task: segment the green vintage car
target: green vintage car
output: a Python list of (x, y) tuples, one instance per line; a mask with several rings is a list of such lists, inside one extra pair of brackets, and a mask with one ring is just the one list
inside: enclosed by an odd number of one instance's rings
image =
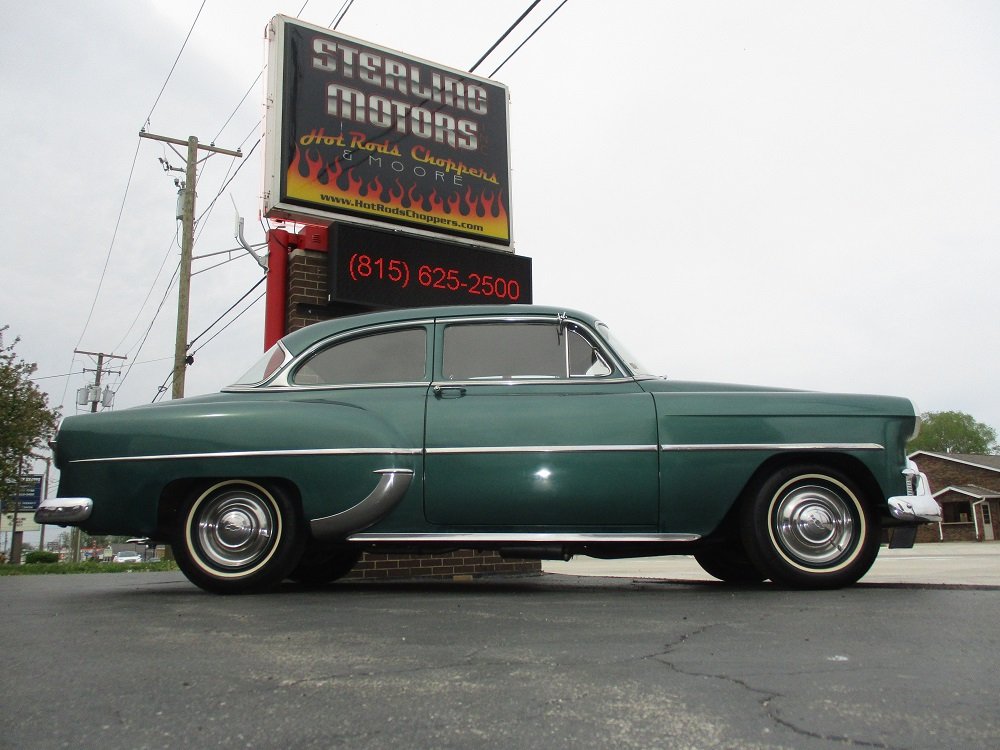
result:
[(576, 554), (605, 558), (692, 553), (708, 573), (730, 583), (772, 582), (789, 587), (828, 588), (853, 584), (871, 567), (885, 533), (898, 546), (911, 546), (917, 525), (938, 520), (940, 512), (923, 477), (903, 452), (919, 421), (910, 400), (886, 396), (846, 395), (671, 380), (650, 374), (596, 317), (570, 310), (538, 306), (418, 308), (353, 316), (316, 324), (283, 337), (241, 380), (217, 394), (63, 420), (57, 439), (55, 457), (61, 473), (59, 497), (44, 502), (35, 515), (38, 522), (76, 525), (93, 534), (126, 534), (170, 542), (181, 570), (198, 586), (216, 592), (257, 591), (287, 579), (324, 583), (346, 573), (364, 551), (496, 550), (508, 556), (567, 559)]

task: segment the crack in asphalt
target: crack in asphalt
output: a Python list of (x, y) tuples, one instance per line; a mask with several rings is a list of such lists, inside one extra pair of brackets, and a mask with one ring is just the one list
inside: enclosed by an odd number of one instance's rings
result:
[(777, 726), (785, 728), (797, 735), (808, 738), (840, 743), (853, 747), (866, 748), (877, 748), (881, 750), (906, 750), (905, 748), (875, 741), (862, 740), (842, 735), (818, 733), (797, 725), (778, 715), (777, 708), (771, 705), (774, 700), (786, 697), (780, 693), (756, 687), (745, 680), (731, 675), (701, 672), (681, 668), (668, 658), (689, 640), (708, 631), (719, 625), (703, 625), (688, 632), (682, 633), (673, 641), (667, 643), (661, 651), (641, 658), (658, 662), (677, 674), (692, 677), (715, 679), (735, 685), (753, 694), (761, 696), (758, 703), (768, 720)]

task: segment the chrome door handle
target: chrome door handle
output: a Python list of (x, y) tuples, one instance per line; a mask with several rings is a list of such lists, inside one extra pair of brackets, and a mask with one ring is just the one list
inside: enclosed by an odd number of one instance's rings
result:
[(447, 399), (462, 398), (466, 393), (466, 388), (459, 386), (445, 386), (435, 385), (433, 388), (434, 395), (440, 399)]

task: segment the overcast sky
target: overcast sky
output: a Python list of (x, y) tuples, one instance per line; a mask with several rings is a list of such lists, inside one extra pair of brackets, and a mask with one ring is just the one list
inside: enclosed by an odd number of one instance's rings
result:
[[(909, 396), (922, 411), (961, 410), (1000, 430), (1000, 315), (1000, 3), (993, 1), (815, 2), (571, 0), (494, 77), (510, 87), (513, 232), (516, 252), (533, 258), (535, 302), (585, 309), (602, 317), (656, 370), (672, 377)], [(244, 150), (243, 161), (216, 155), (203, 164), (198, 185), (198, 214), (218, 202), (199, 222), (196, 256), (233, 248), (234, 203), (246, 220), (248, 240), (261, 243), (262, 104), (265, 25), (278, 12), (328, 27), (343, 1), (273, 2), (208, 0), (161, 97), (159, 93), (201, 4), (200, 0), (20, 2), (0, 0), (7, 29), (0, 52), (2, 204), (8, 213), (2, 256), (0, 322), (21, 338), (19, 355), (38, 364), (39, 383), (69, 415), (90, 359), (72, 355), (75, 348), (127, 356), (114, 383), (118, 408), (151, 401), (171, 371), (177, 290), (167, 288), (178, 259), (174, 177), (158, 160), (183, 169), (183, 160), (163, 144), (137, 138), (140, 129)], [(527, 6), (529, 0), (356, 0), (338, 28), (341, 32), (466, 71)], [(188, 395), (215, 391), (237, 377), (262, 351), (263, 301), (197, 352), (186, 382)], [(255, 283), (262, 273), (246, 254), (232, 253), (233, 261), (193, 277), (190, 332), (193, 339)], [(559, 3), (543, 0), (520, 29), (478, 71), (487, 76)], [(196, 272), (227, 256), (195, 262)]]

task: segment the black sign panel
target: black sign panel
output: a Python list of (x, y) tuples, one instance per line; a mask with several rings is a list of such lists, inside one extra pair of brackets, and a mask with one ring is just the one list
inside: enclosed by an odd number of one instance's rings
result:
[(375, 307), (396, 308), (465, 304), (532, 303), (531, 258), (447, 243), (411, 236), (338, 223), (329, 229), (329, 300)]

